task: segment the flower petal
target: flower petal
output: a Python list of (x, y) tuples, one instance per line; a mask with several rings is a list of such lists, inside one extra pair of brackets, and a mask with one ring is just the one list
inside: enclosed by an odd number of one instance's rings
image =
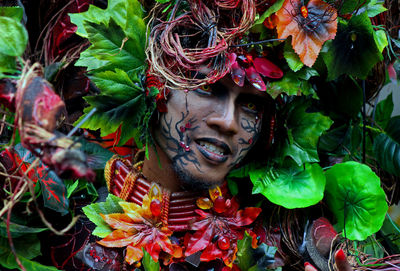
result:
[(128, 246), (127, 247), (126, 252), (125, 261), (129, 263), (130, 265), (141, 260), (143, 256), (143, 252), (141, 248), (135, 247), (130, 245)]
[(124, 247), (132, 243), (132, 235), (129, 233), (125, 232), (121, 230), (115, 230), (103, 239), (96, 242), (104, 246), (109, 247)]
[(283, 73), (281, 69), (273, 63), (267, 59), (262, 57), (258, 57), (260, 58), (255, 58), (253, 61), (254, 66), (257, 72), (264, 76), (271, 78), (280, 79), (283, 75)]
[(231, 70), (231, 77), (234, 82), (239, 86), (241, 87), (244, 85), (245, 75), (245, 71), (236, 61), (232, 63)]
[(256, 88), (261, 91), (266, 91), (266, 87), (264, 82), (260, 75), (253, 66), (251, 66), (245, 69), (247, 80)]
[(133, 228), (133, 220), (128, 216), (126, 214), (114, 213), (115, 214), (110, 214), (106, 215), (100, 214), (106, 223), (112, 227), (114, 229), (118, 229), (122, 230), (126, 232), (132, 232), (136, 229)]
[(261, 212), (262, 210), (261, 208), (253, 207), (248, 207), (243, 210), (238, 211), (235, 219), (236, 221), (235, 225), (238, 226), (245, 226), (250, 224), (255, 221), (255, 220)]

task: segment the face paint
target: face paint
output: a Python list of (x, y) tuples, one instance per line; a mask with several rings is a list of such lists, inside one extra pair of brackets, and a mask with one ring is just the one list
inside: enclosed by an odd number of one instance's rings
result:
[(167, 104), (168, 112), (162, 115), (159, 124), (155, 130), (155, 138), (157, 143), (166, 154), (171, 161), (175, 170), (184, 182), (199, 185), (213, 185), (220, 184), (231, 169), (243, 159), (257, 141), (261, 129), (262, 115), (268, 94), (259, 91), (251, 86), (240, 87), (228, 78), (224, 78), (215, 84), (197, 89), (186, 93), (182, 91), (172, 91)]

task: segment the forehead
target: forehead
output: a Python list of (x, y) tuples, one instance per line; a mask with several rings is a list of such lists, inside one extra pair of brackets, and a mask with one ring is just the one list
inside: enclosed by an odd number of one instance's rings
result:
[(269, 94), (265, 92), (259, 90), (246, 81), (244, 85), (242, 87), (237, 85), (230, 77), (231, 76), (225, 76), (225, 77), (221, 79), (211, 87), (219, 88), (223, 88), (228, 91), (232, 92), (238, 95), (243, 94), (254, 96), (261, 98), (266, 99), (270, 98)]

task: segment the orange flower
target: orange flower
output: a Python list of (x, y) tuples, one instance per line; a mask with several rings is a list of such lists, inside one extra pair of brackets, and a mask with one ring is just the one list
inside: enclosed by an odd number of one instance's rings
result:
[[(140, 261), (143, 256), (142, 247), (150, 254), (154, 261), (158, 261), (160, 252), (163, 251), (171, 255), (175, 258), (182, 257), (182, 248), (177, 245), (171, 243), (169, 237), (172, 233), (161, 221), (161, 216), (159, 211), (155, 210), (162, 199), (161, 193), (150, 193), (144, 197), (142, 207), (134, 203), (123, 202), (119, 202), (125, 213), (117, 213), (105, 215), (102, 214), (103, 220), (115, 230), (103, 239), (97, 242), (105, 247), (126, 247), (126, 253), (125, 260), (130, 264)], [(153, 185), (150, 191), (161, 191)]]

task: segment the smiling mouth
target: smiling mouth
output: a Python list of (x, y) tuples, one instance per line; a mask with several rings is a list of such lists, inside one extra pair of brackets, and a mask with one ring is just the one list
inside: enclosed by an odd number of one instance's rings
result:
[(221, 163), (225, 162), (228, 158), (228, 156), (231, 152), (229, 146), (222, 142), (211, 138), (203, 138), (195, 141), (197, 143), (196, 146), (197, 148), (200, 152), (206, 159), (217, 163)]

